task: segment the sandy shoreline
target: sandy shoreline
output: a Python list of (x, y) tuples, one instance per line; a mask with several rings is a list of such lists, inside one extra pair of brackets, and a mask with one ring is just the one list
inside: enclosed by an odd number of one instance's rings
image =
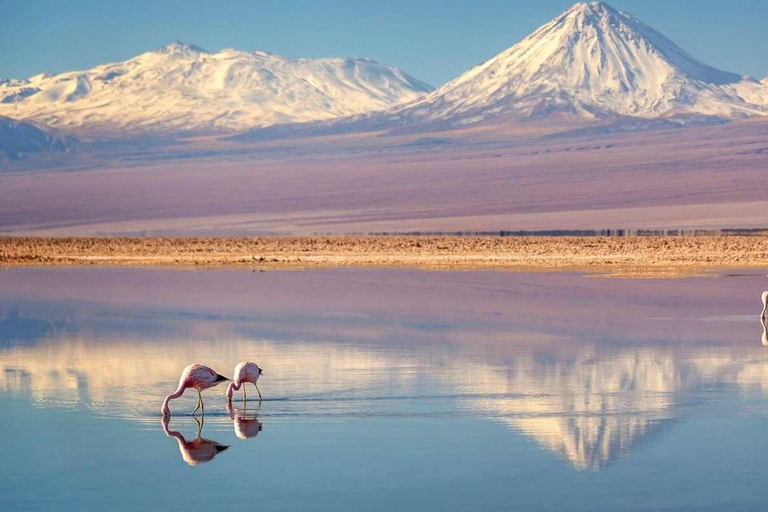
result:
[(258, 238), (0, 238), (0, 266), (80, 266), (93, 265), (116, 266), (223, 267), (258, 269), (301, 269), (327, 267), (409, 267), (450, 270), (495, 269), (526, 271), (583, 270), (615, 275), (650, 276), (669, 276), (698, 274), (715, 269), (768, 267), (768, 236), (647, 237), (393, 237), (288, 237)]

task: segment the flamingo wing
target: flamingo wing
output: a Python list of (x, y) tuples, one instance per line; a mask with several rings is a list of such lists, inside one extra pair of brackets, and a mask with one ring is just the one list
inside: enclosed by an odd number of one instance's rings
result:
[(188, 383), (189, 387), (194, 387), (201, 390), (211, 387), (219, 383), (230, 379), (219, 374), (207, 366), (195, 364), (189, 367), (188, 378)]

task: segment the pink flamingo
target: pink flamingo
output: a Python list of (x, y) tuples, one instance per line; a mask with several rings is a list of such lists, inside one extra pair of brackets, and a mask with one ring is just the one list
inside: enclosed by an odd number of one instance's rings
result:
[(227, 393), (228, 402), (231, 402), (234, 390), (239, 390), (242, 386), (243, 392), (243, 399), (245, 402), (246, 396), (246, 392), (244, 384), (248, 382), (253, 383), (256, 387), (260, 400), (262, 400), (262, 396), (258, 387), (257, 381), (264, 371), (255, 363), (251, 362), (241, 362), (236, 365), (234, 372), (234, 381), (228, 386)]
[(181, 432), (169, 430), (169, 420), (168, 416), (163, 416), (161, 423), (164, 433), (169, 437), (175, 438), (177, 442), (184, 461), (189, 465), (194, 466), (211, 461), (219, 453), (229, 448), (229, 446), (221, 444), (215, 441), (207, 439), (201, 437), (203, 423), (195, 417), (198, 427), (197, 438), (191, 441), (187, 441)]
[(161, 411), (164, 417), (170, 415), (170, 411), (169, 404), (170, 400), (179, 398), (188, 387), (197, 390), (198, 396), (198, 402), (196, 408), (192, 411), (193, 416), (198, 409), (202, 409), (203, 416), (205, 414), (203, 401), (201, 395), (201, 391), (215, 386), (221, 382), (230, 380), (206, 366), (198, 364), (193, 364), (186, 367), (182, 372), (177, 390), (166, 397), (163, 403)]

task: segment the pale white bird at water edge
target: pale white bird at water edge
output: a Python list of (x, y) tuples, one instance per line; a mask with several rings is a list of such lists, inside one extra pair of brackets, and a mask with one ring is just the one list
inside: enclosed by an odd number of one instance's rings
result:
[(198, 394), (198, 400), (196, 408), (192, 412), (193, 416), (199, 408), (205, 414), (201, 391), (215, 386), (222, 382), (230, 380), (206, 366), (198, 364), (193, 364), (186, 367), (182, 372), (179, 383), (178, 389), (173, 393), (168, 395), (164, 400), (161, 411), (164, 417), (170, 415), (170, 411), (169, 404), (170, 400), (179, 398), (187, 388), (192, 388), (196, 390)]
[(768, 291), (763, 291), (762, 296), (763, 309), (760, 316), (761, 320), (763, 320), (766, 318), (766, 314), (768, 311)]
[(262, 399), (262, 395), (258, 387), (257, 382), (263, 371), (256, 363), (250, 362), (240, 362), (235, 366), (233, 382), (230, 383), (227, 390), (227, 398), (230, 403), (233, 396), (233, 392), (240, 389), (242, 386), (243, 392), (243, 400), (246, 400), (246, 391), (244, 385), (249, 382), (255, 385), (260, 399)]
[(762, 295), (763, 309), (760, 318), (763, 329), (763, 332), (761, 340), (764, 346), (768, 346), (768, 326), (766, 323), (766, 314), (768, 311), (768, 291), (764, 291)]

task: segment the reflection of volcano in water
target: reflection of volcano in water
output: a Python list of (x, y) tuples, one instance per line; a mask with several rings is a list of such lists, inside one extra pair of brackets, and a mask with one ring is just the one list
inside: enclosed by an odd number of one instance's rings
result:
[(747, 387), (759, 387), (768, 392), (768, 358), (751, 359), (734, 350), (713, 350), (691, 355), (669, 349), (625, 349), (602, 355), (596, 353), (594, 348), (585, 347), (567, 358), (544, 361), (528, 353), (516, 356), (510, 365), (496, 366), (482, 364), (468, 365), (460, 375), (459, 389), (472, 395), (488, 397), (468, 401), (466, 406), (490, 416), (533, 439), (542, 446), (568, 461), (577, 469), (594, 470), (625, 454), (664, 422), (676, 418), (679, 413), (676, 406), (685, 400), (689, 392), (725, 384)]
[(626, 452), (663, 420), (672, 417), (676, 391), (683, 385), (682, 373), (694, 378), (694, 372), (684, 372), (677, 365), (673, 354), (641, 351), (620, 353), (605, 359), (597, 359), (588, 351), (568, 360), (544, 363), (528, 358), (516, 361), (515, 366), (502, 372), (492, 372), (484, 381), (494, 392), (511, 393), (513, 398), (486, 401), (481, 404), (486, 411), (497, 413), (505, 424), (526, 434), (579, 469), (595, 469)]

